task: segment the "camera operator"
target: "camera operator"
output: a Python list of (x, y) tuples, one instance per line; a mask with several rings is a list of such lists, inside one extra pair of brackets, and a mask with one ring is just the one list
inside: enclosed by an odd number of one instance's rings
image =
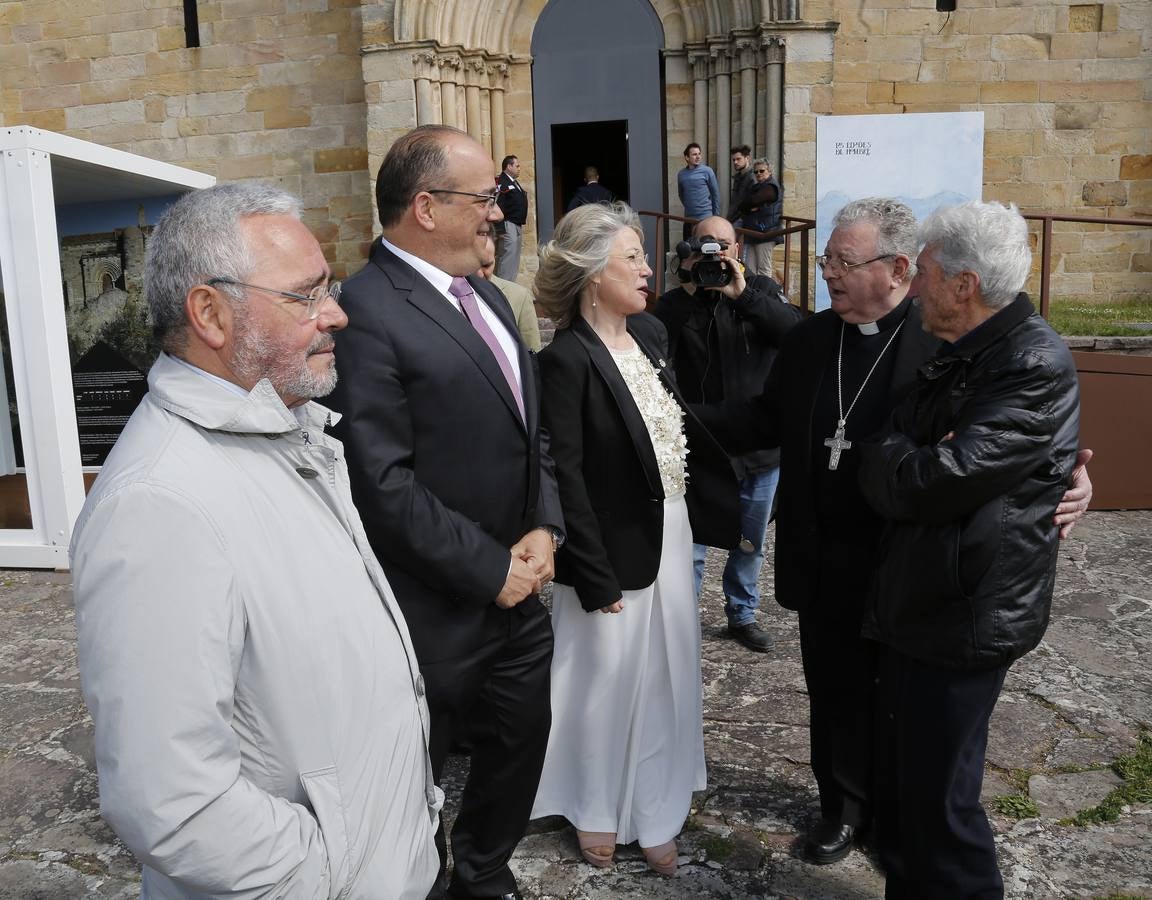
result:
[[(769, 276), (747, 275), (739, 259), (740, 249), (732, 224), (722, 217), (708, 217), (695, 225), (691, 239), (677, 246), (679, 286), (660, 297), (653, 312), (667, 326), (670, 358), (681, 391), (690, 404), (742, 403), (760, 394), (778, 348), (785, 335), (800, 318), (800, 311), (788, 303), (778, 283)], [(741, 544), (729, 553), (722, 577), (729, 636), (756, 652), (770, 651), (772, 640), (754, 619), (760, 600), (757, 583), (763, 561), (763, 543), (779, 473), (779, 450), (775, 449), (733, 456), (732, 462), (741, 480)], [(695, 546), (695, 587), (699, 594), (706, 547)]]

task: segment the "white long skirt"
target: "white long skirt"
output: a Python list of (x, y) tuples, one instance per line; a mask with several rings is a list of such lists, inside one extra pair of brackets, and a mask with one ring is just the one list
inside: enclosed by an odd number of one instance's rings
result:
[(693, 588), (691, 531), (683, 495), (665, 500), (661, 563), (655, 583), (644, 589), (624, 592), (622, 613), (584, 612), (573, 587), (556, 584), (553, 593), (554, 656), (551, 673), (552, 725), (545, 764), (531, 817), (562, 815), (581, 831), (616, 833), (619, 844), (638, 840), (642, 847), (655, 847), (677, 836), (688, 814), (693, 791), (707, 787), (703, 742), (699, 619)]

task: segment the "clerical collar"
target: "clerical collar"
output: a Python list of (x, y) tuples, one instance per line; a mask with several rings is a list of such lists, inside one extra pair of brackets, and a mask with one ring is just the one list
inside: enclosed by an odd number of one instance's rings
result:
[(862, 336), (871, 336), (883, 332), (889, 332), (903, 321), (907, 313), (910, 303), (910, 298), (906, 296), (898, 305), (875, 322), (865, 323), (857, 323), (857, 329)]

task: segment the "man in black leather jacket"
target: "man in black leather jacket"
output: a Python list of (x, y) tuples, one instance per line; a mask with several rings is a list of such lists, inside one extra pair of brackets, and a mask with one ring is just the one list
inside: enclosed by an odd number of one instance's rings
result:
[(886, 897), (993, 898), (1004, 895), (992, 835), (979, 800), (989, 720), (1010, 664), (1039, 644), (1048, 623), (1060, 536), (1051, 521), (1074, 470), (1078, 449), (1079, 399), (1075, 365), (1064, 343), (1021, 292), (1032, 263), (1026, 223), (1014, 207), (972, 202), (935, 211), (920, 228), (919, 301), (924, 329), (945, 342), (935, 356), (919, 367), (914, 389), (892, 415), (890, 434), (861, 446), (860, 487), (873, 508), (887, 519), (876, 585), (865, 617), (864, 635), (882, 644), (877, 686), (877, 844), (887, 876)]
[[(688, 274), (700, 258), (697, 253), (682, 262), (682, 285), (662, 295), (653, 312), (665, 323), (669, 338), (669, 355), (681, 390), (688, 403), (714, 405), (745, 402), (760, 394), (784, 335), (800, 320), (799, 310), (788, 303), (778, 283), (768, 276), (745, 276), (738, 261), (740, 248), (732, 224), (721, 217), (709, 217), (696, 224), (693, 235), (720, 240), (733, 275), (731, 283), (718, 290), (698, 288)], [(771, 647), (771, 638), (754, 619), (760, 600), (758, 581), (763, 561), (763, 544), (779, 474), (779, 450), (773, 447), (731, 457), (741, 481), (741, 544), (729, 552), (722, 579), (729, 636), (756, 652), (767, 652)], [(707, 547), (695, 546), (696, 589), (698, 594)]]

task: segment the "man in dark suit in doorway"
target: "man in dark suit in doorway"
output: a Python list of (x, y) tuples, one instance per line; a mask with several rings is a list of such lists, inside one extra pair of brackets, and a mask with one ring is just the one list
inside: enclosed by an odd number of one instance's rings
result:
[(501, 166), (502, 170), (497, 180), (498, 204), (503, 215), (503, 222), (497, 226), (498, 238), (496, 249), (496, 275), (510, 281), (515, 281), (519, 272), (522, 243), (522, 231), (527, 219), (528, 211), (528, 197), (518, 180), (521, 170), (521, 164), (517, 156), (509, 155), (502, 160)]
[(483, 147), (463, 132), (443, 126), (423, 126), (398, 139), (386, 156), (376, 180), (377, 203), (383, 232), (364, 269), (344, 283), (344, 307), (353, 323), (340, 347), (343, 379), (330, 404), (344, 415), (335, 432), (345, 442), (353, 496), (373, 549), (388, 575), (407, 620), (424, 679), (431, 716), (430, 756), (438, 782), (451, 743), (467, 723), (472, 768), (452, 834), (454, 869), (448, 884), (443, 828), (438, 835), (443, 871), (430, 897), (518, 899), (517, 885), (507, 863), (525, 829), (541, 769), (550, 724), (549, 683), (552, 637), (548, 615), (536, 594), (552, 576), (554, 549), (563, 536), (557, 488), (539, 425), (536, 359), (522, 344), (508, 303), (498, 289), (473, 273), (493, 255), (492, 226), (501, 220), (491, 163)]

